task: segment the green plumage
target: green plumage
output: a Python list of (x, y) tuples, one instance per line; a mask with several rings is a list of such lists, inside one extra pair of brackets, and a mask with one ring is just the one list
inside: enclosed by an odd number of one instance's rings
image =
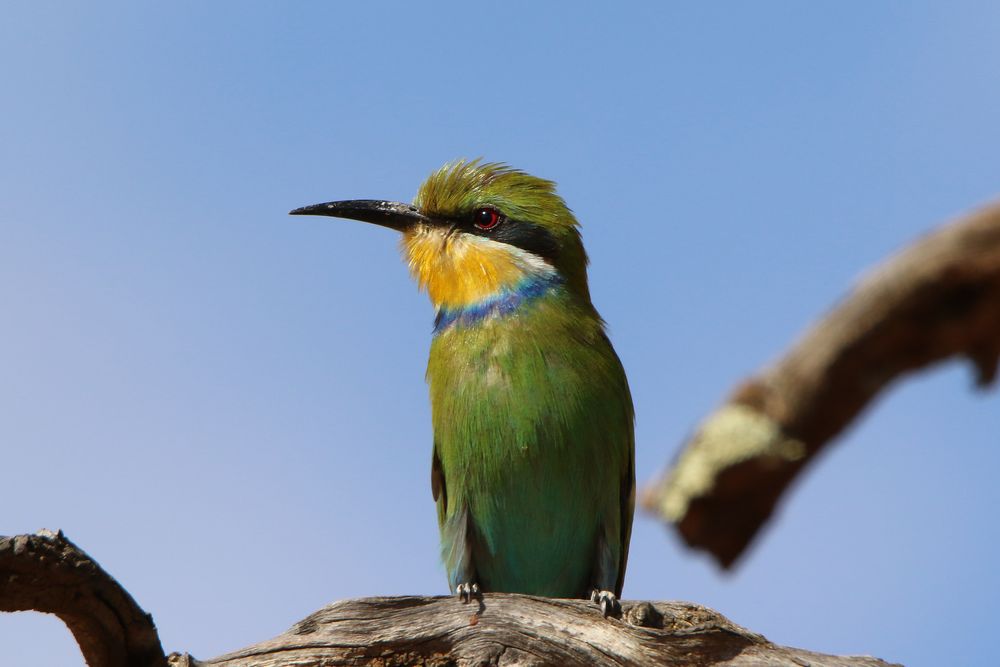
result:
[(621, 593), (631, 524), (634, 480), (632, 406), (624, 372), (593, 309), (562, 289), (528, 304), (514, 317), (442, 332), (433, 341), (428, 368), (434, 429), (434, 482), (444, 558), (452, 586), (474, 580), (486, 591), (520, 592), (555, 597), (585, 597), (595, 588)]

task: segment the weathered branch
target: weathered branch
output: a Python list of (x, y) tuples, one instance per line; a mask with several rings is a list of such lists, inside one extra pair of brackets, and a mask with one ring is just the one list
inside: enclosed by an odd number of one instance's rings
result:
[(1000, 205), (993, 205), (932, 233), (877, 268), (847, 298), (815, 326), (780, 361), (738, 386), (725, 404), (703, 422), (666, 476), (643, 492), (642, 505), (674, 523), (690, 546), (707, 550), (725, 567), (731, 566), (769, 518), (782, 493), (826, 444), (850, 424), (877, 394), (902, 375), (954, 356), (969, 358), (977, 372), (980, 387), (994, 381), (1000, 349)]
[(64, 622), (72, 633), (90, 667), (166, 667), (167, 663), (151, 616), (142, 611), (131, 596), (89, 556), (58, 532), (43, 531), (33, 535), (0, 536), (0, 611), (10, 612), (31, 610), (54, 614)]
[(884, 666), (888, 663), (869, 657), (836, 657), (777, 646), (704, 607), (682, 602), (625, 603), (622, 619), (603, 618), (595, 605), (583, 600), (564, 600), (505, 594), (487, 594), (479, 605), (464, 605), (452, 597), (410, 597), (376, 598), (342, 601), (316, 612), (279, 637), (206, 662), (174, 656), (175, 667), (275, 667), (288, 664), (304, 667), (335, 665), (531, 665), (586, 666), (601, 665), (798, 666), (809, 664), (815, 667)]
[[(249, 667), (363, 665), (386, 667), (393, 665), (682, 665), (858, 667), (884, 666), (888, 663), (869, 657), (838, 657), (778, 646), (703, 607), (685, 602), (625, 603), (622, 618), (603, 618), (595, 605), (584, 600), (562, 600), (503, 594), (488, 594), (478, 604), (464, 605), (450, 597), (412, 597), (378, 598), (342, 601), (316, 612), (280, 636), (212, 660), (199, 661), (186, 654), (171, 654), (168, 663), (174, 667)], [(61, 534), (44, 531), (36, 535), (0, 537), (0, 610), (35, 610), (58, 614), (72, 630), (90, 667), (126, 667), (167, 664), (152, 621), (105, 571)]]

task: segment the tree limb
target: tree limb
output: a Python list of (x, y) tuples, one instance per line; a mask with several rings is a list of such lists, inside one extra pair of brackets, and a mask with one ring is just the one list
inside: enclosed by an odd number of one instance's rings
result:
[(1000, 204), (995, 204), (929, 234), (873, 271), (854, 291), (804, 336), (781, 360), (739, 385), (724, 404), (702, 423), (664, 478), (644, 491), (641, 504), (673, 523), (689, 545), (710, 552), (724, 568), (732, 565), (766, 522), (786, 488), (830, 441), (849, 425), (877, 394), (901, 376), (954, 356), (970, 359), (982, 388), (994, 381), (1000, 350)]
[(151, 616), (142, 611), (131, 596), (91, 558), (61, 533), (44, 530), (32, 535), (0, 536), (0, 611), (10, 612), (32, 610), (56, 615), (65, 623), (73, 635), (88, 665), (92, 667), (166, 667), (167, 663)]
[(371, 598), (339, 602), (319, 610), (279, 637), (203, 663), (184, 656), (173, 656), (174, 667), (275, 667), (288, 664), (304, 667), (335, 665), (538, 665), (579, 666), (608, 665), (800, 666), (806, 663), (815, 667), (883, 667), (888, 663), (869, 657), (836, 657), (777, 646), (702, 606), (683, 602), (625, 603), (622, 619), (603, 618), (595, 604), (582, 600), (566, 600), (507, 594), (486, 594), (478, 605), (466, 605), (451, 597), (409, 597)]
[[(778, 646), (700, 605), (680, 602), (625, 602), (621, 618), (603, 618), (595, 604), (582, 600), (564, 600), (505, 594), (488, 594), (476, 604), (463, 604), (451, 597), (409, 597), (371, 598), (338, 602), (311, 615), (280, 636), (211, 660), (199, 661), (184, 653), (169, 656), (171, 667), (330, 667), (334, 665), (367, 665), (383, 667), (407, 665), (589, 665), (702, 665), (800, 667), (885, 667), (888, 663), (869, 657), (838, 657)], [(0, 539), (0, 609), (5, 611), (34, 610), (57, 614), (70, 627), (90, 667), (138, 667), (168, 665), (151, 619), (111, 577), (61, 533), (44, 532)]]

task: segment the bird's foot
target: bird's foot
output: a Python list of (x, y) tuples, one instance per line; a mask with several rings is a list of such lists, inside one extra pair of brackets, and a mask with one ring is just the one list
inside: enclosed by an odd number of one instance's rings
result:
[(463, 603), (469, 603), (471, 600), (480, 596), (480, 586), (476, 583), (470, 583), (469, 582), (457, 584), (456, 591), (457, 595)]
[(621, 611), (621, 606), (615, 594), (609, 591), (596, 588), (592, 590), (590, 598), (592, 602), (600, 606), (602, 614), (605, 618), (611, 615), (618, 615)]

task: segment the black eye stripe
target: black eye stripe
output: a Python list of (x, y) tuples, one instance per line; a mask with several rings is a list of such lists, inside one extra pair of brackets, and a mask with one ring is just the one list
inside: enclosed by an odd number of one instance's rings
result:
[(495, 226), (488, 229), (479, 228), (474, 223), (470, 215), (455, 217), (437, 217), (439, 224), (448, 226), (452, 232), (466, 233), (508, 244), (517, 247), (549, 261), (555, 261), (559, 253), (559, 248), (555, 236), (545, 228), (537, 224), (505, 217)]
[(512, 245), (549, 260), (555, 260), (558, 254), (558, 245), (554, 236), (545, 228), (532, 223), (506, 218), (503, 222), (488, 231), (482, 230), (472, 226), (466, 229), (470, 233)]

